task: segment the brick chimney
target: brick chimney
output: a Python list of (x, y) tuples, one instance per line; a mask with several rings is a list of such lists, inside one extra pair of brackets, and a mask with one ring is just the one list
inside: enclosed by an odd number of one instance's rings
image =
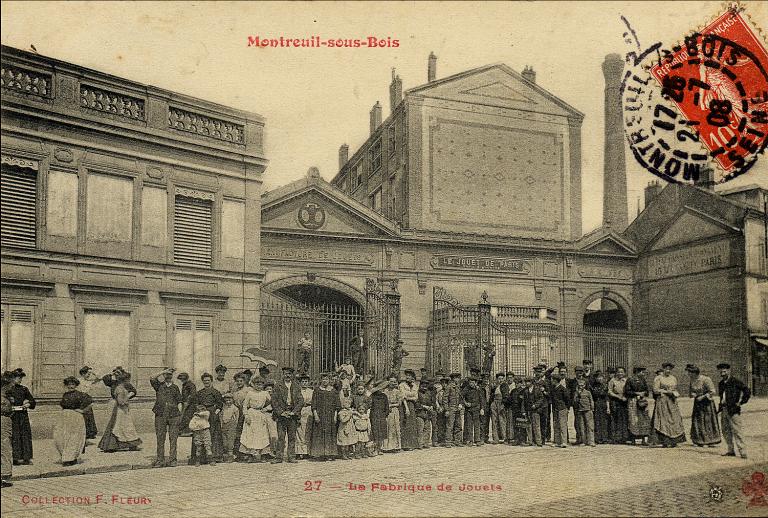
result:
[(709, 165), (705, 165), (700, 170), (698, 179), (694, 181), (694, 185), (710, 190), (714, 190), (715, 180), (715, 173), (713, 168)]
[(373, 134), (376, 130), (382, 123), (382, 109), (379, 101), (377, 101), (370, 111), (370, 134)]
[(608, 54), (602, 65), (605, 82), (604, 100), (605, 108), (604, 189), (603, 212), (603, 224), (618, 232), (624, 231), (628, 224), (627, 184), (626, 175), (625, 148), (623, 125), (621, 89), (621, 83), (624, 61), (619, 54)]
[(402, 82), (400, 78), (396, 73), (394, 66), (392, 69), (392, 80), (390, 84), (389, 90), (390, 94), (390, 104), (391, 112), (394, 112), (396, 108), (402, 99)]
[(658, 181), (653, 181), (648, 183), (644, 190), (644, 207), (648, 207), (652, 201), (662, 191), (663, 187)]
[(341, 170), (348, 161), (349, 157), (349, 146), (345, 143), (340, 146), (338, 154), (339, 162), (339, 170)]
[(437, 56), (431, 51), (428, 60), (428, 82), (432, 82), (436, 80), (436, 76)]
[(536, 73), (533, 68), (526, 65), (521, 75), (528, 81), (535, 84), (536, 82)]

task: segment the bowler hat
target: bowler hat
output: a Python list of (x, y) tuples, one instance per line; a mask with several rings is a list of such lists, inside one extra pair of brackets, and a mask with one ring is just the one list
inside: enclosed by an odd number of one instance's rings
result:
[(71, 384), (75, 384), (77, 387), (80, 383), (80, 382), (77, 378), (73, 376), (69, 376), (63, 380), (63, 384), (66, 385)]
[(670, 362), (665, 362), (662, 364), (662, 368), (668, 368), (672, 369), (676, 366), (672, 363)]
[(718, 364), (716, 368), (719, 370), (722, 369), (730, 369), (731, 367), (732, 366), (728, 363), (723, 362), (723, 363)]

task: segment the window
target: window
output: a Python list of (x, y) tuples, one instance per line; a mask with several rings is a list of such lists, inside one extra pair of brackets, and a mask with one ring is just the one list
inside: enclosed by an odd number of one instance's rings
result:
[(381, 140), (379, 137), (372, 145), (369, 151), (370, 155), (371, 165), (371, 170), (370, 174), (373, 174), (378, 171), (381, 167), (382, 159), (381, 155), (382, 151), (381, 146)]
[(129, 242), (132, 236), (133, 214), (133, 179), (96, 174), (89, 174), (87, 180), (87, 201), (86, 205), (87, 221), (86, 226), (88, 238), (99, 241), (122, 242)]
[(0, 334), (1, 371), (11, 370), (17, 368), (23, 368), (30, 376), (33, 371), (34, 363), (34, 335), (35, 315), (33, 306), (27, 306), (11, 304), (3, 304), (0, 310), (1, 329)]
[(5, 155), (3, 161), (0, 180), (0, 203), (2, 207), (2, 218), (0, 218), (0, 239), (2, 246), (11, 246), (31, 248), (36, 248), (36, 237), (37, 219), (36, 215), (37, 197), (37, 173), (35, 169), (7, 164)]
[(396, 190), (397, 188), (396, 182), (397, 178), (394, 174), (389, 180), (390, 205), (389, 208), (390, 218), (395, 219), (397, 216), (397, 204), (396, 206), (397, 196)]
[(210, 318), (187, 316), (178, 316), (175, 321), (174, 328), (174, 354), (173, 365), (179, 372), (187, 372), (192, 380), (197, 382), (202, 374), (206, 372), (212, 373), (213, 357), (212, 323)]
[(362, 183), (363, 179), (363, 162), (358, 162), (354, 168), (352, 174), (352, 191), (356, 190)]
[(381, 212), (382, 192), (380, 187), (370, 196), (370, 205), (372, 209), (376, 211)]
[(388, 129), (388, 147), (390, 156), (395, 153), (396, 145), (396, 140), (395, 125), (393, 121)]
[(212, 201), (178, 195), (175, 199), (174, 226), (174, 264), (210, 268), (212, 265)]
[(224, 200), (222, 207), (222, 255), (231, 258), (244, 258), (244, 247), (245, 233), (244, 228), (245, 206), (244, 202)]
[(143, 187), (142, 191), (141, 222), (142, 227), (141, 238), (142, 245), (157, 247), (162, 247), (166, 246), (167, 236), (167, 190), (154, 187)]
[(75, 237), (77, 233), (78, 177), (76, 173), (57, 171), (49, 171), (48, 175), (46, 205), (46, 228), (50, 235), (69, 237)]
[(101, 375), (108, 373), (117, 366), (121, 366), (127, 371), (131, 371), (131, 357), (130, 353), (131, 335), (131, 322), (130, 313), (126, 312), (94, 311), (87, 310), (84, 314), (83, 335), (83, 364), (93, 368), (95, 372)]

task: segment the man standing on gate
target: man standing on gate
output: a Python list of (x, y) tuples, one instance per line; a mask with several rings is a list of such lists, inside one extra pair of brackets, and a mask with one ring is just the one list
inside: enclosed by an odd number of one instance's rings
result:
[(365, 345), (363, 339), (361, 330), (358, 330), (354, 335), (350, 343), (349, 348), (353, 366), (356, 373), (362, 376), (365, 374), (364, 365), (364, 359)]
[(313, 350), (313, 342), (310, 331), (305, 331), (303, 335), (299, 340), (297, 349), (299, 360), (299, 372), (304, 375), (309, 373), (311, 357)]
[(292, 463), (297, 462), (295, 458), (296, 434), (304, 402), (300, 384), (294, 381), (294, 369), (290, 367), (282, 367), (283, 377), (282, 381), (275, 383), (272, 399), (273, 418), (277, 423), (277, 449), (272, 463), (282, 463), (286, 444), (286, 433), (287, 435), (287, 462)]
[(728, 451), (722, 456), (736, 456), (737, 448), (742, 459), (748, 459), (743, 439), (741, 412), (741, 406), (747, 403), (751, 395), (750, 389), (740, 380), (731, 376), (730, 370), (731, 366), (727, 363), (721, 363), (716, 366), (722, 376), (718, 389), (720, 400), (719, 412), (721, 412), (721, 428), (726, 440)]
[[(169, 441), (169, 460), (167, 465), (171, 467), (176, 466), (177, 460), (177, 441), (179, 433), (179, 425), (181, 417), (182, 397), (180, 389), (173, 381), (173, 375), (174, 369), (167, 368), (151, 377), (150, 383), (156, 394), (156, 401), (152, 409), (155, 416), (155, 424), (157, 452), (153, 467), (165, 467), (165, 439), (167, 434)], [(163, 381), (158, 380), (162, 377)]]

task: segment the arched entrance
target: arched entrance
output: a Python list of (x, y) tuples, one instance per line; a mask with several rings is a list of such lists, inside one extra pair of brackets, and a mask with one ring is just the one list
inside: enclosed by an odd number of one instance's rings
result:
[(604, 292), (595, 294), (585, 301), (582, 321), (583, 327), (583, 358), (592, 360), (596, 370), (621, 367), (627, 368), (630, 358), (628, 328), (629, 330), (629, 316), (625, 309), (623, 300), (609, 293)]
[[(379, 283), (371, 280), (366, 281), (366, 292), (364, 296), (354, 288), (337, 280), (316, 276), (294, 276), (267, 283), (262, 290), (261, 319), (260, 333), (262, 347), (270, 352), (280, 367), (291, 366), (316, 378), (320, 372), (332, 371), (349, 357), (358, 374), (381, 374), (386, 371), (391, 347), (399, 334), (399, 297), (394, 286), (386, 292)], [(306, 342), (305, 336), (311, 340), (312, 350), (308, 359), (299, 343)]]

